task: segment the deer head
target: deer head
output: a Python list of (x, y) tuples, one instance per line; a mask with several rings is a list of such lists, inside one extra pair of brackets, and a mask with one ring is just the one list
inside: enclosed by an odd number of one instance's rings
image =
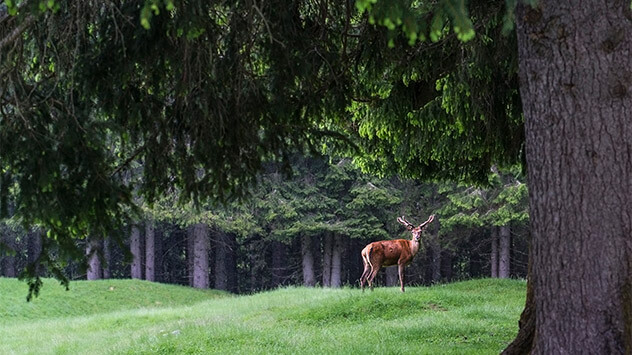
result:
[(428, 225), (430, 223), (434, 220), (435, 215), (431, 215), (428, 219), (428, 220), (416, 227), (411, 223), (406, 220), (404, 216), (399, 217), (398, 216), (397, 221), (405, 226), (406, 226), (406, 228), (412, 232), (413, 236), (413, 240), (419, 242), (423, 231)]

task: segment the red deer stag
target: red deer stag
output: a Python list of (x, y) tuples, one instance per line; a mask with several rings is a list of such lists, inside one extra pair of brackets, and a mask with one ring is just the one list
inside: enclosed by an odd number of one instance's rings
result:
[(382, 266), (386, 267), (397, 264), (398, 267), (401, 290), (404, 293), (404, 269), (412, 260), (419, 250), (420, 246), (420, 239), (423, 231), (434, 218), (432, 214), (427, 221), (416, 227), (402, 217), (397, 218), (398, 222), (406, 226), (406, 228), (412, 232), (412, 240), (406, 240), (404, 239), (379, 241), (371, 243), (364, 248), (361, 253), (364, 266), (364, 270), (360, 280), (361, 288), (363, 292), (365, 281), (373, 291), (373, 281)]

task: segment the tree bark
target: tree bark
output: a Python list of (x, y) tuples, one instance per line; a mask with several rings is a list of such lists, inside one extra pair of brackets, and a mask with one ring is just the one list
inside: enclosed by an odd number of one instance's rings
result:
[(130, 249), (132, 255), (131, 274), (132, 279), (142, 279), (142, 259), (141, 242), (140, 238), (141, 238), (139, 226), (135, 224), (131, 226)]
[[(7, 253), (2, 258), (2, 276), (9, 277), (13, 278), (17, 276), (16, 259), (14, 255)], [(2, 236), (3, 243), (10, 249), (16, 253), (16, 237), (15, 232), (9, 229), (10, 228), (5, 228), (5, 232)]]
[(441, 281), (441, 247), (438, 242), (436, 234), (434, 234), (430, 239), (429, 251), (431, 252), (431, 283), (437, 283)]
[(34, 268), (34, 274), (40, 276), (43, 274), (42, 266), (40, 264), (40, 258), (42, 251), (43, 244), (42, 235), (43, 231), (38, 228), (34, 228), (27, 233), (27, 262), (30, 268)]
[(272, 278), (271, 282), (273, 287), (278, 287), (283, 285), (286, 280), (287, 258), (287, 245), (282, 242), (278, 241), (272, 241)]
[(314, 257), (313, 252), (312, 237), (308, 235), (304, 235), (301, 239), (302, 268), (303, 281), (303, 285), (307, 287), (314, 287), (316, 283), (315, 273), (314, 268)]
[(499, 249), (498, 278), (510, 278), (510, 227), (506, 225), (499, 228)]
[(450, 251), (444, 251), (441, 255), (441, 273), (443, 278), (447, 281), (451, 281), (453, 277), (453, 269), (452, 260), (453, 256)]
[(195, 231), (195, 227), (196, 226), (192, 225), (187, 228), (187, 232), (186, 258), (188, 274), (188, 282), (189, 286), (193, 287), (194, 271), (194, 249)]
[(209, 288), (209, 258), (208, 256), (210, 247), (209, 228), (206, 224), (198, 223), (193, 226), (193, 280), (192, 287), (197, 288), (205, 289)]
[(333, 239), (331, 233), (326, 233), (323, 239), (323, 250), (322, 275), (322, 279), (323, 287), (331, 287), (331, 271), (332, 257)]
[(95, 237), (89, 237), (86, 244), (86, 254), (88, 258), (87, 280), (98, 280), (103, 278), (103, 275), (101, 261), (99, 257), (99, 252), (101, 252), (102, 246), (102, 241)]
[(524, 109), (532, 239), (533, 285), (535, 313), (535, 338), (532, 351), (537, 354), (567, 353), (614, 354), (632, 353), (632, 217), (632, 126), (628, 123), (632, 112), (630, 54), (632, 50), (632, 27), (629, 2), (623, 1), (614, 2), (582, 1), (572, 3), (541, 0), (538, 8), (520, 7), (516, 14), (522, 103)]
[(344, 238), (341, 236), (334, 237), (331, 261), (331, 273), (330, 286), (334, 288), (340, 288), (342, 285), (341, 279), (342, 273), (342, 259), (343, 247), (344, 245), (342, 239)]
[(397, 265), (384, 268), (385, 278), (385, 285), (388, 287), (399, 286), (399, 281), (398, 266)]
[(492, 225), (491, 230), (491, 255), (490, 259), (491, 269), (491, 278), (498, 278), (498, 227)]
[(112, 262), (111, 239), (107, 236), (103, 241), (103, 255), (105, 264), (103, 265), (102, 266), (103, 278), (106, 279), (110, 279), (112, 276), (111, 272), (112, 268)]
[(155, 226), (153, 221), (147, 220), (145, 228), (145, 279), (149, 281), (155, 281), (155, 268), (156, 262), (155, 255)]
[(236, 292), (237, 288), (237, 269), (235, 257), (235, 249), (237, 245), (236, 239), (234, 234), (219, 231), (217, 234), (217, 238), (215, 258), (215, 289), (223, 290), (231, 292)]

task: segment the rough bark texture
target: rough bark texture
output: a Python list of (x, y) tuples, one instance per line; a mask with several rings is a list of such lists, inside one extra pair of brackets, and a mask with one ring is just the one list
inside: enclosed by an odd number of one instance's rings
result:
[(510, 278), (510, 230), (509, 226), (501, 226), (499, 229), (499, 238), (498, 277), (501, 278)]
[(333, 243), (331, 263), (331, 282), (330, 287), (338, 288), (342, 286), (341, 275), (342, 277), (342, 257), (344, 242), (343, 244), (342, 236), (335, 236)]
[(215, 280), (214, 285), (215, 289), (223, 290), (231, 292), (237, 292), (237, 267), (235, 257), (236, 239), (233, 234), (220, 231), (217, 234), (217, 241), (215, 257)]
[(491, 255), (490, 259), (491, 269), (491, 278), (498, 278), (498, 228), (495, 226), (491, 226)]
[(147, 221), (145, 229), (145, 279), (149, 281), (155, 281), (155, 268), (156, 262), (155, 255), (156, 257), (155, 248), (155, 227), (153, 221)]
[(87, 242), (86, 247), (86, 254), (88, 258), (87, 280), (97, 280), (103, 278), (103, 274), (102, 270), (101, 261), (99, 257), (102, 247), (102, 241), (99, 239), (94, 237), (90, 237)]
[(314, 268), (314, 257), (313, 252), (312, 237), (307, 235), (303, 235), (301, 239), (302, 268), (303, 281), (303, 285), (307, 287), (314, 287), (316, 283), (315, 273)]
[(632, 282), (631, 278), (632, 250), (632, 126), (629, 119), (632, 115), (630, 56), (632, 52), (632, 27), (629, 1), (579, 1), (572, 3), (542, 0), (536, 9), (524, 7), (516, 15), (520, 64), (521, 95), (524, 108), (531, 222), (536, 337), (533, 352), (539, 354), (611, 354), (632, 353)]
[(140, 237), (141, 239), (140, 230), (138, 225), (131, 225), (130, 247), (130, 251), (132, 255), (131, 273), (131, 277), (135, 279), (142, 279), (142, 257), (141, 244)]
[(323, 247), (322, 278), (322, 282), (324, 287), (331, 287), (331, 266), (332, 256), (333, 240), (331, 235), (327, 233), (323, 239)]
[(202, 223), (198, 223), (193, 226), (193, 282), (192, 286), (196, 288), (206, 289), (209, 288), (209, 259), (208, 255), (210, 247), (209, 229), (207, 225)]

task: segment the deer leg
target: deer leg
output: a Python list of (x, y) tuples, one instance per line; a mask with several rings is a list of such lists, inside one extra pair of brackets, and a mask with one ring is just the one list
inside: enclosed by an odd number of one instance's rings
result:
[(369, 286), (371, 290), (372, 292), (373, 290), (373, 281), (377, 274), (380, 269), (379, 263), (378, 265), (377, 263), (373, 265), (373, 268), (368, 280)]
[(370, 273), (370, 267), (369, 265), (365, 260), (364, 265), (364, 270), (362, 275), (360, 279), (360, 284), (362, 291), (363, 293), (364, 291), (364, 287), (365, 283), (367, 280)]
[(398, 267), (400, 282), (401, 288), (401, 292), (404, 292), (405, 273), (404, 268), (405, 270), (405, 265), (403, 264), (399, 264)]

